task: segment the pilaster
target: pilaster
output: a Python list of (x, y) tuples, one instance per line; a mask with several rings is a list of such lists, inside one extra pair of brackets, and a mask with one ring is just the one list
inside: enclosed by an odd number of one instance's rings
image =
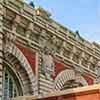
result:
[(48, 76), (49, 74), (47, 71), (47, 75), (45, 71), (44, 73), (43, 66), (42, 62), (43, 64), (42, 59), (42, 52), (40, 52), (38, 58), (39, 56), (38, 61), (39, 61), (38, 66), (38, 92), (40, 96), (44, 96), (50, 93), (54, 90), (54, 81), (52, 77)]
[(3, 0), (0, 0), (0, 100), (2, 99), (3, 93), (3, 6), (2, 3), (3, 5)]

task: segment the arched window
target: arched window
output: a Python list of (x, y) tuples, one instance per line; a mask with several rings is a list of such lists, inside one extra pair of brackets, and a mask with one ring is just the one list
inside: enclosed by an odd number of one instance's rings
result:
[(7, 64), (4, 64), (3, 78), (3, 99), (13, 98), (18, 96), (22, 95), (22, 92), (21, 87), (18, 81), (18, 78), (16, 76)]
[(63, 90), (71, 88), (74, 88), (84, 86), (79, 82), (74, 81), (76, 80), (70, 80), (68, 81), (64, 84), (62, 91)]

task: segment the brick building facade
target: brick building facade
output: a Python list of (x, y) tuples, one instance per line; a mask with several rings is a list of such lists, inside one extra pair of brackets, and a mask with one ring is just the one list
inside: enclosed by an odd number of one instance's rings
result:
[(58, 91), (63, 91), (79, 87), (82, 87), (96, 84), (100, 83), (99, 74), (100, 76), (100, 45), (94, 42), (92, 44), (81, 37), (76, 33), (61, 25), (50, 18), (51, 14), (40, 7), (33, 7), (25, 3), (21, 0), (0, 0), (0, 97), (4, 99), (15, 98), (19, 96), (37, 96), (43, 98), (48, 94), (53, 92), (55, 93)]

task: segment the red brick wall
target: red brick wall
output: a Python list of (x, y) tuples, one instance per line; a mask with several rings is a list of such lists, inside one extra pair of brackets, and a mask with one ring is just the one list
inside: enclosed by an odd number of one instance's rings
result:
[(18, 44), (15, 45), (21, 50), (21, 51), (24, 55), (28, 61), (34, 73), (35, 73), (35, 63), (36, 59), (35, 52), (33, 52), (30, 48), (24, 47)]
[(54, 80), (56, 77), (62, 70), (66, 69), (63, 64), (59, 63), (60, 62), (55, 62), (55, 76), (53, 76)]
[(91, 75), (85, 75), (83, 76), (86, 81), (87, 81), (88, 85), (93, 85), (93, 79), (89, 76)]

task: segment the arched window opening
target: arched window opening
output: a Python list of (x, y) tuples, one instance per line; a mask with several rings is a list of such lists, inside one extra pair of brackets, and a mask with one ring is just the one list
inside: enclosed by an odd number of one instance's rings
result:
[(3, 99), (13, 98), (18, 96), (22, 95), (22, 91), (21, 86), (18, 79), (14, 73), (7, 64), (4, 64), (3, 78)]
[(81, 83), (74, 80), (70, 80), (66, 82), (63, 86), (62, 90), (73, 88), (75, 88), (83, 86)]

